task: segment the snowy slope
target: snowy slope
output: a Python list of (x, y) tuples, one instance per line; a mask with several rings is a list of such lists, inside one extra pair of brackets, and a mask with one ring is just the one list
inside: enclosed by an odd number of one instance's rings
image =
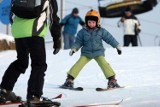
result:
[[(66, 73), (78, 59), (80, 54), (79, 51), (72, 56), (73, 57), (69, 56), (69, 50), (61, 50), (58, 55), (52, 55), (52, 46), (49, 44), (47, 44), (47, 57), (48, 69), (46, 73), (44, 89), (44, 96), (51, 98), (61, 93), (63, 94), (62, 99), (57, 101), (61, 101), (62, 107), (70, 107), (73, 105), (89, 104), (98, 103), (104, 103), (117, 100), (124, 99), (123, 103), (120, 105), (123, 107), (160, 107), (160, 69), (160, 47), (134, 47), (136, 48), (130, 47), (122, 48), (123, 53), (122, 55), (118, 55), (115, 49), (111, 48), (106, 48), (106, 59), (114, 69), (117, 75), (117, 79), (119, 84), (127, 88), (122, 89), (104, 92), (96, 92), (95, 89), (97, 87), (107, 87), (107, 81), (104, 76), (101, 70), (95, 61), (93, 60), (84, 67), (79, 75), (75, 80), (75, 87), (80, 86), (84, 87), (84, 91), (82, 92), (73, 91), (69, 90), (59, 89), (57, 86), (63, 84), (66, 78)], [(15, 60), (16, 56), (16, 51), (5, 51), (0, 53), (0, 78), (2, 77), (4, 72), (10, 63)], [(16, 94), (21, 95), (25, 99), (26, 92), (27, 86), (26, 88), (28, 78), (30, 74), (30, 66), (27, 70), (26, 74), (22, 75), (21, 76), (15, 86), (14, 91)]]

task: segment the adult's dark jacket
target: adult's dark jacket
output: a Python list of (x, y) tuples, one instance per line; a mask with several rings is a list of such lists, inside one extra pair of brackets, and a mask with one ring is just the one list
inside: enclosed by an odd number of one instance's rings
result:
[(59, 22), (60, 19), (59, 18), (57, 15), (58, 10), (57, 1), (55, 0), (46, 0), (46, 1), (43, 8), (46, 10), (44, 11), (43, 11), (39, 17), (31, 19), (26, 19), (15, 16), (12, 12), (11, 10), (11, 14), (10, 16), (11, 24), (11, 29), (12, 35), (16, 38), (23, 38), (35, 36), (45, 37), (45, 36), (47, 32), (47, 26), (49, 26), (50, 31), (51, 35), (53, 38), (54, 44), (54, 48), (60, 48), (61, 34), (61, 28)]

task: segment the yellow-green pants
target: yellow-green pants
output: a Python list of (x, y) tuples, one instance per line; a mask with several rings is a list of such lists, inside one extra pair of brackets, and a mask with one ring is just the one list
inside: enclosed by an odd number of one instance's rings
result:
[(114, 71), (113, 70), (109, 64), (105, 59), (104, 56), (98, 56), (94, 58), (90, 58), (85, 56), (81, 56), (79, 59), (73, 66), (69, 71), (68, 74), (74, 77), (75, 78), (76, 78), (81, 70), (90, 60), (95, 59), (98, 64), (101, 68), (106, 78), (108, 78), (115, 75)]

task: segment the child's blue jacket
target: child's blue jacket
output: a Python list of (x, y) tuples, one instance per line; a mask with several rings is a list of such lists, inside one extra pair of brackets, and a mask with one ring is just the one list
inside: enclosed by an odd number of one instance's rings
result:
[(81, 48), (81, 56), (85, 56), (93, 58), (93, 57), (100, 56), (105, 56), (104, 52), (105, 50), (103, 46), (103, 41), (104, 41), (108, 44), (112, 46), (114, 48), (116, 48), (119, 44), (116, 40), (106, 29), (102, 28), (95, 28), (94, 30), (90, 31), (85, 27), (81, 29), (78, 33), (76, 37), (76, 39), (74, 45), (73, 44), (72, 49), (80, 50), (79, 49)]

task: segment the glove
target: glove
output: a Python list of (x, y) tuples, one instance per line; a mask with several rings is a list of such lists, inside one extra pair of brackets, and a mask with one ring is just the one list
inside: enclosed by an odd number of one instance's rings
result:
[(55, 55), (61, 50), (59, 48), (55, 48), (53, 52), (54, 56)]
[(119, 20), (122, 22), (126, 21), (125, 20), (125, 18), (123, 17)]
[(118, 49), (117, 50), (118, 54), (121, 55), (122, 51)]
[(60, 51), (61, 47), (61, 38), (60, 38), (56, 40), (52, 40), (54, 41), (53, 48), (54, 49), (53, 54), (55, 55)]
[(135, 35), (138, 36), (140, 35), (138, 34), (142, 31), (140, 29), (136, 29), (135, 31)]
[(53, 36), (53, 47), (54, 51), (53, 52), (54, 55), (58, 53), (61, 48), (61, 27), (59, 23), (57, 22), (56, 22), (50, 27), (50, 31), (52, 38)]
[(122, 53), (120, 46), (118, 45), (116, 48), (119, 55), (123, 54)]
[(71, 52), (70, 50), (69, 54), (71, 57), (76, 51), (76, 49), (71, 49)]

